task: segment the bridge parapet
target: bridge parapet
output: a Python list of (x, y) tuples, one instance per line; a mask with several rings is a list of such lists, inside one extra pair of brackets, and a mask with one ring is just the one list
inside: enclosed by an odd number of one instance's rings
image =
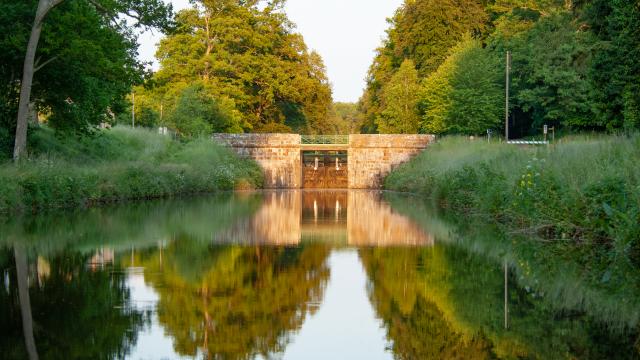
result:
[(254, 159), (265, 170), (265, 188), (302, 188), (302, 164), (301, 151), (317, 150), (322, 151), (347, 151), (348, 161), (348, 179), (349, 188), (358, 189), (370, 189), (381, 188), (383, 178), (395, 167), (409, 160), (436, 140), (434, 135), (397, 134), (391, 135), (369, 135), (363, 134), (344, 136), (324, 136), (317, 138), (317, 144), (309, 137), (304, 138), (296, 134), (214, 134), (213, 139), (219, 143), (228, 146), (241, 156)]
[(300, 135), (294, 134), (215, 134), (211, 137), (219, 143), (230, 147), (238, 154), (243, 157), (253, 159), (260, 165), (264, 172), (265, 176), (265, 188), (301, 188), (301, 168)]
[(407, 161), (428, 147), (435, 139), (435, 135), (403, 134), (387, 134), (375, 135), (360, 134), (350, 135), (349, 150), (349, 160), (348, 164), (349, 170), (349, 188), (360, 189), (381, 188), (384, 177), (395, 167)]

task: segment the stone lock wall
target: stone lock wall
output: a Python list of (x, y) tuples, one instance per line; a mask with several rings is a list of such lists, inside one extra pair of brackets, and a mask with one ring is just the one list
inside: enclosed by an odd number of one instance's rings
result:
[(398, 134), (372, 135), (360, 134), (350, 136), (348, 155), (349, 189), (362, 189), (381, 188), (384, 177), (395, 167), (409, 160), (422, 151), (430, 144), (435, 141), (435, 135), (412, 135)]
[[(407, 161), (422, 151), (436, 139), (434, 135), (406, 135), (402, 134), (384, 135), (349, 135), (348, 158), (348, 187), (352, 189), (374, 189), (381, 188), (384, 177), (395, 167)], [(296, 189), (302, 187), (302, 183), (301, 136), (296, 134), (214, 134), (213, 139), (219, 143), (231, 148), (242, 157), (251, 158), (258, 162), (265, 174), (265, 188), (272, 189)], [(337, 150), (327, 146), (323, 145), (321, 150)]]
[(264, 172), (265, 176), (265, 181), (264, 186), (269, 189), (288, 188), (301, 188), (301, 150), (300, 145), (301, 139), (300, 135), (294, 134), (214, 134), (213, 139), (219, 143), (231, 148), (242, 157), (254, 159), (260, 165)]

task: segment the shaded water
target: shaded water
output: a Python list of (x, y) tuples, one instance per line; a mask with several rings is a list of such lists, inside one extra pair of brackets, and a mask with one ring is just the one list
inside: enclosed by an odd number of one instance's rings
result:
[(373, 192), (346, 191), (293, 191), (230, 194), (128, 205), (7, 221), (0, 229), (0, 358), (174, 359), (179, 358), (262, 359), (272, 358), (299, 359), (584, 358), (639, 358), (637, 328), (638, 298), (615, 299), (578, 281), (571, 271), (538, 265), (535, 255), (509, 250), (489, 232), (461, 238), (454, 226), (432, 214), (416, 199)]

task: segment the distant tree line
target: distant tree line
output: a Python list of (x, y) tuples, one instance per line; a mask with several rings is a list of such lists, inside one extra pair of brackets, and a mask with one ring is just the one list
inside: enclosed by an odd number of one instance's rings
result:
[(368, 74), (366, 89), (359, 103), (364, 119), (362, 127), (363, 132), (399, 133), (482, 134), (488, 129), (500, 130), (504, 127), (506, 51), (512, 52), (510, 122), (515, 136), (524, 136), (540, 133), (543, 124), (574, 130), (617, 131), (637, 131), (640, 127), (640, 5), (638, 1), (610, 0), (484, 0), (406, 0), (391, 19), (386, 39), (378, 50)]

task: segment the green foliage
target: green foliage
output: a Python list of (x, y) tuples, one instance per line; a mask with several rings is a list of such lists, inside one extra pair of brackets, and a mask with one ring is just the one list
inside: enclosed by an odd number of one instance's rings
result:
[[(200, 1), (195, 3), (197, 7), (181, 11), (176, 18), (177, 25), (174, 31), (161, 41), (157, 53), (162, 68), (154, 75), (152, 91), (155, 97), (166, 106), (167, 115), (177, 110), (183, 88), (200, 82), (209, 96), (219, 102), (228, 102), (238, 111), (242, 120), (236, 124), (219, 127), (218, 131), (264, 131), (278, 124), (289, 127), (292, 131), (310, 133), (326, 133), (332, 130), (326, 122), (332, 101), (330, 88), (322, 59), (317, 53), (308, 51), (302, 37), (293, 31), (293, 26), (282, 12), (276, 10), (277, 5), (261, 6), (256, 2)], [(204, 124), (208, 121), (194, 121), (193, 125), (198, 131), (209, 130)], [(224, 105), (225, 110), (232, 107)]]
[[(136, 58), (137, 45), (135, 36), (131, 29), (114, 19), (122, 13), (132, 14), (139, 18), (137, 25), (167, 27), (171, 17), (171, 7), (158, 0), (134, 0), (96, 1), (64, 1), (50, 12), (45, 19), (36, 55), (36, 70), (31, 95), (34, 109), (46, 118), (51, 127), (68, 132), (87, 133), (103, 122), (113, 122), (113, 116), (123, 110), (124, 96), (130, 92), (131, 85), (141, 82), (145, 73), (143, 65)], [(0, 143), (3, 153), (9, 151), (7, 144), (13, 142), (21, 75), (26, 48), (38, 1), (0, 1), (0, 50)]]
[[(37, 282), (29, 282), (30, 305), (33, 316), (37, 352), (41, 358), (79, 358), (108, 359), (124, 357), (137, 342), (137, 334), (149, 323), (144, 311), (131, 307), (124, 307), (131, 299), (129, 288), (122, 273), (115, 275), (109, 271), (88, 271), (87, 265), (91, 260), (91, 255), (69, 251), (62, 255), (55, 256), (47, 259), (37, 258)], [(5, 359), (23, 359), (29, 357), (25, 351), (17, 283), (15, 265), (11, 262), (2, 260), (0, 255), (0, 269), (6, 269), (6, 291), (0, 293), (0, 319), (3, 325), (0, 331), (0, 349)], [(2, 248), (3, 255), (10, 252)], [(51, 304), (55, 304), (55, 310), (51, 310)]]
[(359, 132), (362, 125), (362, 117), (360, 112), (356, 103), (345, 103), (337, 102), (333, 104), (327, 123), (330, 125), (331, 131), (329, 134), (355, 134)]
[(383, 89), (381, 95), (381, 112), (376, 121), (377, 128), (380, 133), (417, 133), (419, 126), (419, 117), (417, 113), (417, 95), (419, 87), (418, 82), (418, 75), (412, 60), (405, 60), (397, 71)]
[(101, 132), (96, 136), (76, 140), (55, 138), (49, 130), (34, 134), (33, 153), (30, 160), (16, 165), (7, 164), (0, 167), (0, 211), (31, 210), (46, 208), (71, 207), (123, 200), (162, 197), (178, 194), (231, 190), (238, 186), (261, 187), (262, 173), (255, 163), (239, 159), (229, 151), (207, 140), (196, 140), (185, 143), (180, 143), (148, 131), (115, 127), (115, 130)]
[(501, 74), (498, 70), (497, 61), (483, 48), (481, 42), (468, 36), (451, 50), (451, 54), (439, 68), (425, 79), (421, 88), (420, 103), (420, 111), (423, 115), (422, 130), (427, 133), (448, 133), (481, 134), (487, 130), (500, 128), (501, 124), (503, 89), (501, 83)]
[(384, 183), (388, 189), (422, 193), (442, 205), (458, 212), (474, 214), (486, 221), (497, 221), (507, 230), (539, 236), (560, 247), (566, 246), (580, 253), (579, 258), (604, 272), (623, 273), (628, 269), (640, 267), (638, 234), (640, 230), (640, 174), (637, 164), (640, 160), (640, 138), (636, 136), (630, 138), (618, 137), (574, 140), (561, 143), (553, 147), (536, 150), (514, 148), (506, 144), (468, 143), (459, 139), (443, 140), (415, 160), (393, 172)]
[(562, 12), (544, 16), (524, 32), (507, 39), (497, 36), (490, 41), (495, 50), (496, 57), (503, 53), (501, 49), (510, 49), (513, 55), (513, 89), (515, 106), (531, 119), (531, 128), (540, 129), (544, 124), (559, 125), (576, 128), (589, 128), (594, 126), (592, 107), (592, 89), (587, 75), (591, 56), (592, 38), (590, 33), (579, 30), (570, 13)]
[(483, 33), (488, 18), (481, 4), (474, 0), (407, 0), (396, 12), (390, 21), (390, 28), (387, 32), (387, 38), (379, 49), (369, 70), (365, 92), (360, 101), (361, 107), (365, 117), (362, 132), (373, 132), (377, 131), (375, 122), (385, 109), (383, 97), (384, 88), (406, 59), (412, 60), (420, 78), (426, 77), (438, 68), (446, 58), (450, 48), (459, 42), (465, 34), (470, 33), (476, 35)]
[(180, 133), (189, 137), (198, 136), (204, 136), (214, 132), (223, 133), (235, 133), (242, 132), (241, 115), (235, 108), (233, 101), (227, 98), (214, 99), (203, 85), (191, 85), (183, 90), (179, 97), (175, 108), (167, 122)]
[(640, 110), (640, 65), (637, 60), (640, 56), (640, 7), (636, 1), (613, 0), (609, 1), (601, 0), (592, 0), (584, 6), (584, 19), (591, 28), (593, 33), (598, 40), (598, 50), (594, 56), (593, 63), (589, 70), (594, 86), (597, 90), (594, 94), (596, 101), (596, 124), (610, 128), (624, 128), (628, 130), (639, 129), (640, 125), (638, 121)]
[(452, 2), (448, 0), (406, 2), (392, 19), (388, 35), (370, 68), (367, 87), (360, 101), (365, 118), (362, 131), (375, 132), (380, 130), (374, 120), (384, 116), (384, 91), (405, 58), (413, 60), (419, 73), (419, 81), (424, 84), (419, 107), (423, 119), (422, 132), (476, 134), (499, 126), (500, 102), (504, 102), (504, 84), (505, 52), (511, 51), (513, 58), (511, 70), (511, 136), (518, 137), (537, 135), (544, 124), (573, 131), (586, 130), (635, 132), (640, 124), (640, 67), (635, 59), (640, 58), (640, 8), (636, 2), (596, 0), (570, 2), (559, 0), (521, 0), (475, 1), (458, 5), (461, 9), (439, 13), (436, 9), (448, 9)]

